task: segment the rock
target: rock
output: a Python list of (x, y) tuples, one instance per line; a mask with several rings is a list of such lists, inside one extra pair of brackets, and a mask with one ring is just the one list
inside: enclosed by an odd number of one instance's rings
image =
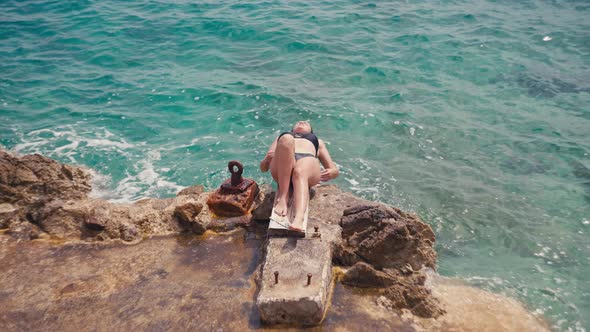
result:
[(100, 231), (104, 230), (107, 226), (113, 219), (111, 215), (111, 210), (108, 203), (103, 204), (96, 202), (90, 212), (88, 216), (85, 220), (85, 225), (88, 229), (93, 230)]
[(39, 238), (41, 231), (39, 227), (25, 220), (17, 220), (19, 221), (12, 222), (9, 226), (7, 233), (8, 234), (17, 239), (30, 240)]
[(53, 200), (45, 205), (37, 211), (33, 211), (32, 216), (35, 223), (45, 232), (53, 236), (63, 238), (80, 238), (83, 232), (83, 226), (88, 214), (86, 206), (78, 201), (70, 201), (64, 202), (60, 200)]
[[(170, 206), (162, 211), (134, 204), (129, 207), (129, 215), (132, 223), (146, 236), (153, 235), (162, 235), (176, 233), (180, 232), (182, 230), (176, 218), (174, 218), (173, 213), (175, 206)], [(190, 197), (188, 196), (180, 196), (183, 197)]]
[(261, 186), (260, 185), (260, 190), (253, 204), (252, 217), (255, 220), (269, 220), (272, 212), (273, 205), (275, 194), (270, 185), (266, 184)]
[(183, 189), (179, 192), (178, 192), (177, 196), (185, 195), (198, 196), (204, 193), (205, 191), (204, 186), (200, 185), (194, 185)]
[(383, 297), (387, 300), (381, 300), (380, 305), (398, 311), (402, 309), (408, 309), (414, 314), (421, 317), (437, 317), (444, 313), (439, 301), (433, 297), (429, 289), (425, 286), (426, 276), (422, 271), (408, 275), (401, 274), (397, 270), (379, 271), (367, 263), (361, 262), (357, 262), (352, 268), (348, 269), (343, 278), (342, 283), (357, 287), (376, 287), (385, 288)]
[(105, 222), (103, 220), (96, 218), (90, 218), (85, 221), (85, 226), (91, 230), (94, 230), (99, 231), (104, 230), (105, 226)]
[(99, 200), (95, 201), (90, 203), (93, 207), (92, 213), (94, 218), (100, 218), (103, 222), (105, 226), (104, 230), (101, 236), (102, 240), (121, 238), (122, 234), (121, 229), (121, 225), (124, 223), (132, 224), (130, 213), (131, 206), (127, 204), (115, 204)]
[(438, 301), (425, 286), (426, 275), (421, 270), (423, 266), (434, 268), (436, 264), (436, 253), (433, 248), (435, 239), (432, 229), (417, 216), (384, 204), (366, 201), (352, 197), (347, 197), (333, 188), (326, 190), (320, 187), (316, 199), (325, 199), (320, 214), (328, 213), (332, 219), (336, 212), (329, 212), (334, 208), (326, 200), (346, 202), (338, 205), (341, 210), (339, 224), (342, 229), (342, 240), (335, 243), (333, 263), (350, 266), (341, 282), (354, 286), (380, 288), (383, 295), (380, 306), (390, 308), (398, 312), (408, 309), (415, 315), (423, 317), (436, 317), (445, 312)]
[(334, 252), (333, 262), (338, 265), (345, 266), (351, 266), (362, 260), (355, 252), (354, 248), (350, 248), (346, 247), (341, 244), (337, 244), (339, 245), (335, 245)]
[(189, 224), (194, 221), (197, 215), (201, 212), (203, 205), (195, 202), (189, 202), (181, 205), (176, 205), (174, 212), (174, 216), (181, 222)]
[(415, 287), (409, 288), (404, 290), (403, 294), (405, 298), (409, 308), (412, 312), (414, 314), (421, 317), (437, 317), (441, 315), (445, 312), (441, 307), (440, 302), (436, 298), (432, 296), (431, 291), (422, 285), (422, 287)]
[(37, 154), (18, 157), (4, 151), (0, 150), (0, 195), (0, 202), (15, 203), (22, 206), (41, 200), (59, 199), (64, 200), (86, 198), (91, 189), (90, 174), (81, 168), (67, 165), (63, 165), (49, 158)]
[(400, 272), (405, 275), (410, 275), (415, 272), (410, 264), (407, 264), (400, 268)]
[(358, 262), (346, 272), (342, 280), (342, 283), (357, 287), (387, 287), (392, 285), (397, 281), (393, 277), (381, 271), (377, 270), (367, 263), (362, 262)]
[(382, 308), (389, 310), (392, 310), (394, 307), (394, 305), (391, 300), (384, 296), (379, 296), (376, 300), (376, 304)]
[(196, 218), (202, 210), (203, 206), (202, 204), (195, 202), (188, 202), (181, 205), (176, 206), (174, 211), (174, 215), (183, 229), (190, 231), (196, 234), (202, 234), (206, 231), (206, 227)]
[(415, 315), (428, 318), (441, 316), (445, 312), (440, 303), (431, 293), (430, 289), (425, 285), (426, 275), (424, 269), (409, 276), (405, 276), (396, 271), (390, 270), (387, 274), (392, 281), (391, 285), (384, 290), (384, 296), (388, 299), (392, 309), (400, 312), (404, 309), (408, 309)]
[(132, 224), (127, 222), (125, 222), (120, 224), (120, 236), (123, 241), (130, 242), (136, 242), (142, 239), (142, 236), (140, 232), (135, 225)]
[(365, 261), (378, 269), (389, 268), (400, 268), (409, 264), (412, 268), (417, 270), (425, 266), (435, 269), (436, 261), (436, 253), (433, 248), (434, 242), (434, 234), (431, 228), (420, 220), (418, 216), (406, 213), (398, 209), (381, 204), (377, 205), (360, 205), (352, 207), (344, 211), (341, 221), (343, 240), (342, 246), (337, 251), (336, 261), (345, 264), (359, 260)]
[(146, 209), (152, 209), (160, 211), (164, 211), (174, 205), (180, 204), (177, 202), (184, 202), (186, 197), (189, 200), (195, 200), (187, 195), (183, 195), (182, 198), (168, 198), (162, 199), (148, 198), (142, 199), (134, 203), (135, 206), (140, 206)]
[(0, 229), (7, 228), (14, 218), (18, 218), (18, 216), (23, 212), (13, 205), (8, 203), (0, 203)]

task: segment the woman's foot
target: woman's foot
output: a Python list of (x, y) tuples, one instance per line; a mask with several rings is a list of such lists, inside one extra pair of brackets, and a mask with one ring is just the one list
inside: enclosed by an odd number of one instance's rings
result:
[(305, 237), (306, 235), (306, 231), (303, 229), (295, 227), (292, 225), (291, 224), (288, 228), (288, 230), (291, 234), (292, 235), (298, 237)]
[(287, 204), (287, 199), (285, 198), (278, 198), (274, 207), (274, 210), (276, 214), (282, 217), (286, 216), (287, 214), (288, 207)]
[(306, 230), (304, 229), (303, 228), (303, 218), (299, 219), (298, 217), (296, 220), (295, 218), (291, 224), (290, 223), (289, 229), (295, 231), (303, 232)]

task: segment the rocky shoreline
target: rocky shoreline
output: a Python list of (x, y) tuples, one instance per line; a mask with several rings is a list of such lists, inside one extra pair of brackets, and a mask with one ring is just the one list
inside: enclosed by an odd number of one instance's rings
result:
[[(209, 211), (206, 201), (209, 195), (202, 186), (192, 186), (180, 191), (175, 197), (162, 199), (149, 198), (132, 203), (115, 203), (91, 197), (91, 175), (85, 168), (62, 164), (40, 155), (19, 156), (0, 150), (0, 230), (15, 239), (24, 240), (38, 239), (76, 241), (86, 243), (109, 243), (118, 242), (134, 244), (153, 236), (181, 234), (202, 234), (208, 231), (227, 232), (240, 227), (251, 229), (267, 222), (270, 215), (273, 193), (270, 186), (261, 186), (250, 215), (221, 219)], [(423, 322), (416, 326), (436, 327), (435, 322), (445, 321), (446, 317), (453, 317), (457, 312), (447, 313), (451, 305), (433, 294), (432, 286), (427, 283), (428, 271), (436, 270), (435, 233), (418, 216), (384, 204), (364, 200), (342, 191), (337, 186), (329, 185), (316, 188), (311, 204), (310, 220), (323, 228), (322, 224), (338, 230), (333, 246), (333, 264), (340, 266), (341, 273), (339, 279), (343, 284), (358, 288), (369, 289), (376, 295), (375, 305), (399, 315), (413, 316), (430, 319), (430, 323)]]

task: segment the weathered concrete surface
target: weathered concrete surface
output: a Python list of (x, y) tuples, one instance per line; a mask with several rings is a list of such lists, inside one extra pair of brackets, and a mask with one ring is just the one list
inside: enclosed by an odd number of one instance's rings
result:
[[(323, 186), (316, 189), (317, 191), (310, 203), (310, 212), (307, 230), (308, 235), (314, 234), (314, 227), (319, 227), (320, 237), (309, 236), (305, 239), (289, 238), (269, 238), (266, 247), (265, 259), (263, 263), (259, 280), (259, 292), (256, 302), (262, 321), (267, 324), (281, 324), (303, 326), (317, 325), (321, 322), (325, 314), (331, 289), (332, 279), (332, 260), (334, 244), (341, 241), (340, 234), (341, 229), (336, 222), (342, 214), (342, 209), (335, 208), (333, 204), (342, 204), (341, 198), (332, 196), (330, 201), (325, 200), (330, 194), (343, 193), (334, 186)], [(275, 283), (275, 271), (279, 272), (279, 282)], [(312, 275), (310, 285), (307, 285), (308, 272)]]
[[(266, 248), (266, 257), (262, 270), (262, 276), (260, 280), (260, 290), (256, 302), (262, 321), (268, 324), (277, 324), (300, 325), (308, 326), (320, 323), (325, 313), (332, 278), (331, 255), (331, 246), (329, 242), (318, 239), (270, 238)], [(307, 285), (307, 273), (312, 273), (311, 284)], [(274, 271), (279, 271), (278, 283), (275, 283)]]

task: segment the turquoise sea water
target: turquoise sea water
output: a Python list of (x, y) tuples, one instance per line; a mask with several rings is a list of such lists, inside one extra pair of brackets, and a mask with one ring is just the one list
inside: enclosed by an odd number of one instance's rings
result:
[(180, 188), (200, 182), (212, 189), (227, 177), (226, 162), (235, 158), (245, 163), (247, 176), (268, 184), (270, 177), (256, 169), (273, 137), (299, 119), (309, 119), (319, 137), (324, 139), (342, 174), (334, 183), (365, 198), (383, 201), (417, 212), (438, 233), (439, 273), (518, 298), (532, 311), (545, 315), (556, 330), (588, 330), (590, 326), (590, 20), (590, 4), (586, 1), (453, 1), (426, 2), (316, 1), (183, 2), (0, 1), (0, 145), (21, 153), (41, 153), (64, 162), (85, 165), (97, 171), (97, 196), (128, 202), (146, 196), (170, 197)]

